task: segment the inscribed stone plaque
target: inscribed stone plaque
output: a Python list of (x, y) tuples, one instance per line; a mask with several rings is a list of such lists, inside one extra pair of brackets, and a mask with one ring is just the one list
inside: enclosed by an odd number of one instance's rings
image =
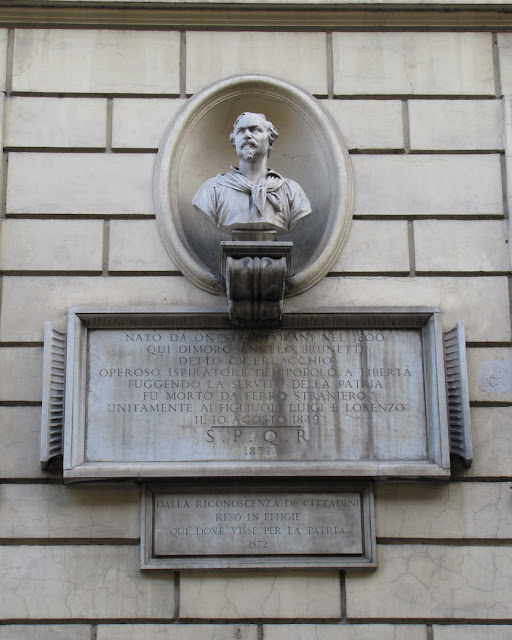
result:
[(445, 402), (442, 352), (431, 313), (420, 321), (403, 316), (394, 326), (381, 320), (380, 327), (345, 326), (347, 321), (317, 314), (313, 321), (288, 322), (288, 326), (274, 330), (244, 330), (229, 328), (221, 322), (191, 327), (177, 316), (159, 328), (137, 326), (127, 321), (119, 328), (103, 327), (101, 321), (80, 324), (80, 350), (73, 375), (76, 434), (75, 458), (83, 467), (83, 475), (163, 475), (207, 475), (209, 471), (249, 476), (257, 469), (274, 476), (295, 473), (354, 475), (442, 475), (446, 473), (445, 418), (442, 411)]
[(373, 497), (369, 485), (322, 484), (318, 486), (293, 485), (280, 480), (279, 488), (266, 484), (231, 487), (216, 485), (215, 490), (210, 486), (169, 487), (147, 488), (146, 495), (144, 520), (145, 538), (144, 563), (147, 568), (191, 568), (201, 566), (241, 566), (245, 567), (278, 566), (374, 566)]

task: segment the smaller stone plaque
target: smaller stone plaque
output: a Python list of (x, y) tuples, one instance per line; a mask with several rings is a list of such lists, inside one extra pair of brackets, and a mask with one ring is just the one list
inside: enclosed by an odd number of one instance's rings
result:
[(147, 488), (143, 510), (143, 529), (146, 535), (143, 545), (143, 568), (165, 569), (229, 567), (257, 568), (272, 567), (374, 567), (373, 494), (368, 484), (360, 485), (322, 482), (303, 484), (281, 482), (277, 491), (272, 484), (237, 484), (236, 488), (216, 483), (214, 489), (203, 484), (177, 484)]

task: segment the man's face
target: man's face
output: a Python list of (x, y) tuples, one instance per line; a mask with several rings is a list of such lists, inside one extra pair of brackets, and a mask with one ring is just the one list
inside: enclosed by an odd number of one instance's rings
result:
[(260, 115), (253, 113), (245, 113), (238, 121), (235, 128), (234, 135), (235, 149), (238, 157), (244, 160), (251, 160), (256, 157), (260, 157), (267, 156), (269, 152), (269, 137), (266, 122)]

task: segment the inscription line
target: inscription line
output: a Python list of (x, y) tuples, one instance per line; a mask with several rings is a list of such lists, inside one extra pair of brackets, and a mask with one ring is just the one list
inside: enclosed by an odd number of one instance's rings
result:
[(253, 429), (265, 429), (270, 430), (292, 428), (296, 429), (298, 426), (288, 425), (215, 425), (210, 428), (219, 429), (227, 428), (244, 429), (250, 430)]

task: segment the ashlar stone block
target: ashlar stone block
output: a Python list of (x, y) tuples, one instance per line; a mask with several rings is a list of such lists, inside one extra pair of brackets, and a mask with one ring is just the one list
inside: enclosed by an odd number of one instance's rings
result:
[(357, 155), (352, 157), (355, 179), (355, 196), (354, 213), (358, 215), (405, 215), (409, 216), (436, 215), (502, 215), (503, 211), (500, 156), (496, 154), (436, 155)]
[(112, 146), (116, 149), (125, 149), (129, 148), (140, 149), (157, 149), (166, 127), (187, 101), (183, 99), (157, 99), (153, 98), (137, 99), (120, 99), (113, 100)]
[(467, 350), (468, 376), (470, 399), (474, 401), (487, 402), (512, 402), (512, 348), (473, 348)]
[(464, 476), (476, 478), (510, 478), (510, 462), (512, 458), (512, 439), (510, 435), (510, 426), (512, 422), (512, 407), (472, 407), (471, 412), (472, 438), (474, 458), (472, 466), (464, 471)]
[(0, 91), (5, 91), (6, 85), (6, 77), (7, 55), (7, 47), (8, 33), (7, 29), (0, 29)]
[(187, 93), (193, 93), (222, 78), (251, 73), (266, 74), (292, 82), (314, 94), (327, 94), (327, 51), (325, 35), (321, 33), (281, 32), (236, 32), (190, 31), (187, 35), (187, 58), (186, 63)]
[(91, 640), (92, 636), (92, 628), (90, 625), (82, 624), (30, 625), (21, 625), (8, 625), (0, 626), (0, 640)]
[(415, 220), (414, 225), (414, 235), (416, 270), (420, 272), (448, 271), (479, 272), (504, 272), (510, 269), (509, 247), (507, 240), (507, 226), (505, 221), (481, 220), (449, 221), (441, 220)]
[(410, 270), (407, 221), (384, 221), (374, 220), (370, 221), (354, 220), (345, 246), (339, 259), (333, 268), (333, 272), (343, 272), (347, 273), (354, 272), (397, 272), (406, 273)]
[(180, 583), (180, 614), (182, 618), (225, 618), (229, 619), (262, 618), (339, 618), (341, 614), (340, 582), (338, 573), (327, 573), (315, 575), (306, 575), (302, 573), (281, 573), (273, 575), (262, 573), (236, 573), (183, 574)]
[(124, 215), (128, 214), (153, 215), (153, 205), (151, 189), (154, 158), (152, 154), (111, 154), (79, 153), (75, 154), (43, 153), (9, 153), (7, 200), (7, 214), (55, 214)]
[(460, 278), (450, 277), (387, 278), (381, 277), (366, 278), (362, 277), (327, 277), (317, 285), (303, 294), (285, 300), (285, 308), (296, 311), (306, 308), (315, 309), (334, 305), (359, 306), (438, 306), (442, 309), (443, 331), (451, 330), (460, 319), (465, 323), (466, 338), (467, 342), (506, 341), (510, 340), (510, 322), (509, 317), (507, 279), (503, 276), (489, 277)]
[[(218, 307), (226, 305), (225, 298), (206, 293), (192, 285), (182, 277), (176, 276), (94, 278), (81, 276), (42, 276), (38, 277), (22, 276), (3, 276), (3, 303), (0, 313), (0, 341), (41, 341), (43, 337), (43, 329), (44, 321), (51, 320), (58, 331), (66, 331), (67, 313), (69, 308), (75, 306), (170, 306), (203, 306)], [(26, 309), (31, 309), (31, 313), (27, 316)]]
[(336, 121), (343, 135), (348, 149), (402, 149), (404, 145), (402, 115), (402, 102), (397, 100), (322, 100), (321, 105), (326, 108)]
[(422, 539), (435, 538), (459, 540), (465, 538), (495, 539), (500, 538), (508, 539), (512, 537), (512, 514), (510, 508), (510, 489), (508, 483), (454, 483), (439, 485), (385, 483), (376, 485), (376, 516), (377, 536), (383, 538), (415, 538)]
[(104, 539), (134, 539), (140, 537), (139, 490), (135, 485), (126, 484), (120, 485), (111, 484), (88, 486), (79, 486), (13, 484), (5, 485), (0, 503), (0, 538), (15, 538), (50, 539), (55, 538)]
[(40, 462), (41, 414), (41, 406), (0, 406), (0, 477), (8, 479), (38, 479), (52, 477), (52, 472), (42, 472)]
[(0, 267), (5, 271), (90, 271), (102, 272), (103, 222), (88, 220), (37, 220), (7, 219), (2, 222), (0, 230)]
[(410, 146), (412, 150), (479, 150), (487, 149), (494, 150), (503, 148), (503, 106), (501, 100), (409, 100), (408, 105), (409, 112)]
[(11, 620), (51, 619), (144, 618), (172, 619), (174, 607), (174, 582), (171, 575), (145, 575), (140, 572), (139, 550), (137, 546), (85, 545), (57, 546), (5, 546), (0, 549), (0, 560), (3, 568), (0, 583), (3, 595), (0, 604), (0, 615)]
[(264, 625), (264, 636), (265, 640), (304, 640), (361, 640), (426, 640), (426, 626), (417, 624), (406, 625), (382, 624), (366, 624), (354, 625), (350, 624), (332, 625), (313, 624), (293, 625), (284, 624), (282, 625)]
[(180, 36), (178, 31), (155, 31), (75, 29), (17, 29), (15, 33), (13, 61), (13, 91), (26, 92), (93, 93), (179, 94), (179, 64)]
[(110, 224), (109, 239), (109, 254), (108, 267), (110, 272), (165, 271), (177, 271), (178, 269), (167, 252), (161, 240), (155, 220), (112, 220)]
[(369, 95), (378, 94), (431, 94), (470, 95), (475, 94), (494, 95), (494, 82), (492, 33), (438, 33), (434, 32), (372, 33), (333, 33), (334, 75), (334, 95), (355, 94)]
[(40, 402), (42, 397), (42, 367), (43, 351), (42, 347), (1, 347), (0, 352), (0, 370), (9, 374), (0, 376), (0, 401)]
[(4, 147), (44, 148), (51, 147), (106, 148), (106, 130), (107, 100), (98, 98), (93, 98), (11, 97), (6, 100), (5, 112)]
[(184, 625), (176, 624), (171, 625), (157, 624), (129, 624), (117, 625), (99, 625), (97, 629), (97, 640), (146, 640), (257, 640), (258, 634), (258, 629), (256, 625), (204, 624), (205, 625), (193, 624)]
[(512, 625), (462, 625), (433, 625), (433, 636), (434, 640), (509, 640), (512, 636)]
[(499, 68), (500, 70), (500, 80), (501, 90), (503, 94), (512, 94), (512, 34), (504, 33), (498, 35)]
[(347, 616), (349, 620), (360, 618), (394, 619), (399, 618), (422, 618), (504, 619), (510, 617), (512, 610), (510, 591), (512, 587), (512, 551), (511, 547), (422, 545), (383, 545), (378, 548), (378, 571), (371, 574), (346, 573)]

